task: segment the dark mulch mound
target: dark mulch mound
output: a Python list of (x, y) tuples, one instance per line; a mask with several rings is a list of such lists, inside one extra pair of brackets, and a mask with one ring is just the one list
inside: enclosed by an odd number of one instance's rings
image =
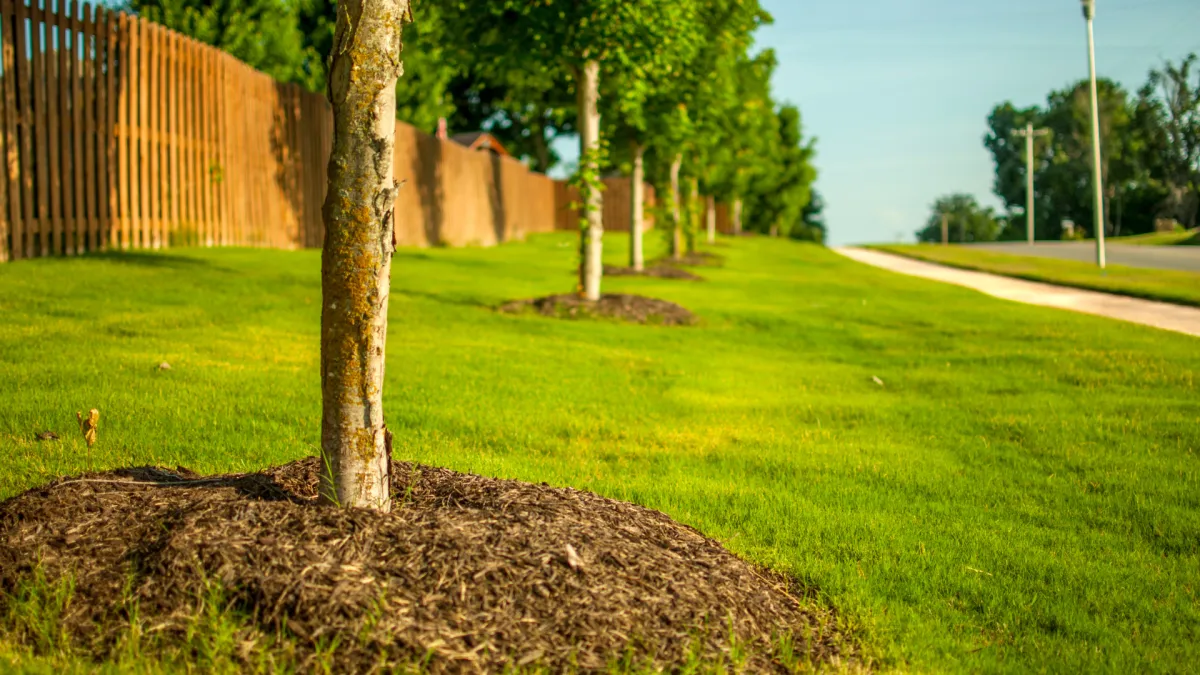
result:
[(789, 579), (750, 566), (711, 540), (656, 511), (574, 490), (460, 474), (442, 469), (396, 463), (392, 514), (317, 505), (318, 459), (307, 459), (260, 473), (200, 480), (187, 473), (145, 467), (53, 483), (0, 503), (0, 590), (10, 594), (38, 563), (49, 580), (74, 572), (76, 593), (61, 622), (68, 635), (97, 658), (106, 658), (129, 626), (129, 601), (136, 601), (138, 623), (158, 636), (182, 635), (211, 583), (217, 582), (264, 633), (292, 639), (300, 669), (310, 669), (319, 647), (337, 641), (334, 669), (361, 673), (379, 665), (420, 662), (431, 672), (500, 672), (504, 664), (536, 664), (561, 673), (573, 664), (585, 670), (600, 668), (627, 654), (643, 665), (677, 668), (690, 653), (708, 661), (728, 654), (731, 630), (743, 648), (752, 647), (748, 672), (779, 671), (784, 666), (768, 649), (775, 635), (789, 633), (801, 661), (816, 665), (857, 663), (852, 640), (840, 632), (831, 613), (799, 599)]
[(672, 326), (695, 324), (696, 316), (679, 305), (663, 300), (628, 294), (603, 294), (599, 301), (592, 302), (573, 294), (562, 294), (539, 298), (512, 301), (498, 308), (502, 312), (519, 313), (531, 310), (545, 316), (567, 318), (603, 317), (641, 323), (648, 323)]
[(675, 266), (662, 263), (644, 268), (641, 272), (629, 267), (604, 266), (603, 275), (617, 277), (622, 276), (637, 276), (698, 281), (702, 282), (703, 278), (693, 273)]
[(680, 259), (669, 258), (665, 258), (658, 262), (667, 264), (697, 267), (719, 267), (724, 265), (724, 257), (717, 254), (706, 252), (685, 253)]

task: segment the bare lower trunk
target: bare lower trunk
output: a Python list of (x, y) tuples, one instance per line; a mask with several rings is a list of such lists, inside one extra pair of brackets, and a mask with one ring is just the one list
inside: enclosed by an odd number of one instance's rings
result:
[(679, 177), (683, 159), (681, 154), (676, 154), (670, 168), (670, 184), (672, 204), (672, 235), (670, 252), (673, 259), (678, 260), (682, 258), (682, 236), (680, 184)]
[(394, 207), (396, 185), (393, 176), (396, 81), (400, 74), (401, 24), (408, 11), (408, 0), (343, 0), (339, 3), (328, 86), (335, 122), (333, 149), (328, 168), (328, 192), (323, 208), (325, 235), (322, 260), (321, 368), (322, 398), (322, 498), (343, 507), (362, 507), (387, 511), (390, 505), (389, 440), (383, 417), (382, 397), (391, 258), (394, 250)]
[(715, 197), (709, 195), (706, 201), (706, 220), (707, 242), (711, 244), (715, 243), (716, 237), (716, 214)]
[(642, 271), (644, 267), (643, 234), (642, 230), (644, 217), (644, 147), (635, 140), (632, 144), (633, 158), (633, 167), (631, 179), (630, 266), (636, 271)]
[(596, 301), (600, 299), (602, 267), (602, 196), (592, 179), (598, 179), (599, 168), (597, 155), (600, 141), (600, 121), (598, 109), (599, 89), (599, 62), (589, 60), (578, 73), (581, 162), (580, 171), (591, 178), (582, 184), (583, 213), (585, 222), (581, 234), (581, 253), (580, 286), (586, 300)]
[(742, 223), (743, 201), (741, 197), (737, 197), (733, 203), (733, 215), (732, 219), (733, 231), (735, 235), (741, 235), (743, 227)]
[(688, 254), (696, 252), (696, 245), (698, 225), (699, 210), (698, 203), (700, 198), (698, 187), (698, 178), (693, 178), (690, 183), (690, 190), (688, 199), (686, 237)]

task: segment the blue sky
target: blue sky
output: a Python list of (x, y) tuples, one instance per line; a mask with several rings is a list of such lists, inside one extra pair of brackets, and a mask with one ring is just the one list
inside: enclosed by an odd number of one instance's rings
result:
[[(818, 188), (825, 195), (831, 244), (909, 240), (927, 217), (930, 203), (941, 194), (960, 191), (973, 193), (987, 204), (1000, 205), (991, 193), (993, 167), (982, 141), (990, 108), (1006, 99), (1020, 105), (1043, 103), (1048, 92), (1087, 76), (1086, 29), (1078, 0), (1010, 0), (1001, 3), (976, 0), (762, 0), (776, 22), (759, 33), (759, 45), (776, 49), (780, 63), (773, 83), (777, 98), (799, 105), (807, 134), (818, 136)], [(1150, 68), (1200, 50), (1200, 0), (1096, 0), (1097, 71), (1136, 91)]]

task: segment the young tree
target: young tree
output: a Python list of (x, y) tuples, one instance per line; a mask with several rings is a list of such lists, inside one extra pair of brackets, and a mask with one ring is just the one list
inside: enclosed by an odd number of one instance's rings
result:
[(502, 39), (491, 42), (503, 48), (506, 66), (511, 69), (536, 68), (536, 64), (555, 63), (571, 74), (577, 98), (577, 126), (580, 136), (580, 160), (578, 180), (582, 202), (579, 291), (589, 300), (600, 299), (602, 237), (600, 168), (605, 162), (600, 123), (600, 96), (602, 76), (631, 71), (659, 71), (670, 61), (679, 38), (689, 31), (690, 0), (666, 3), (655, 0), (503, 0), (478, 6), (475, 20), (487, 23)]
[(1168, 191), (1165, 211), (1188, 229), (1195, 226), (1200, 205), (1200, 72), (1196, 72), (1196, 80), (1192, 81), (1192, 70), (1198, 60), (1196, 54), (1190, 54), (1177, 65), (1167, 62), (1162, 69), (1153, 70), (1140, 98), (1152, 105), (1160, 136), (1167, 142), (1156, 145), (1160, 152), (1162, 179)]
[(397, 78), (402, 74), (402, 25), (409, 17), (408, 0), (344, 0), (339, 4), (331, 51), (327, 92), (334, 111), (334, 142), (328, 170), (329, 187), (323, 210), (325, 237), (322, 261), (321, 370), (322, 392), (322, 456), (325, 464), (321, 492), (324, 499), (343, 506), (390, 509), (389, 434), (383, 420), (382, 399), (391, 259), (395, 248), (393, 153)]

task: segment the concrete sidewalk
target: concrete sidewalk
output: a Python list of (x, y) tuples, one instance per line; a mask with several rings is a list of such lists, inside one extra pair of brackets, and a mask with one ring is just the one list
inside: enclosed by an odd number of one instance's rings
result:
[(866, 249), (846, 247), (833, 249), (839, 254), (860, 262), (899, 273), (965, 286), (1002, 299), (1098, 315), (1192, 335), (1200, 337), (1200, 308), (1189, 307), (1023, 280), (986, 273), (959, 269)]

